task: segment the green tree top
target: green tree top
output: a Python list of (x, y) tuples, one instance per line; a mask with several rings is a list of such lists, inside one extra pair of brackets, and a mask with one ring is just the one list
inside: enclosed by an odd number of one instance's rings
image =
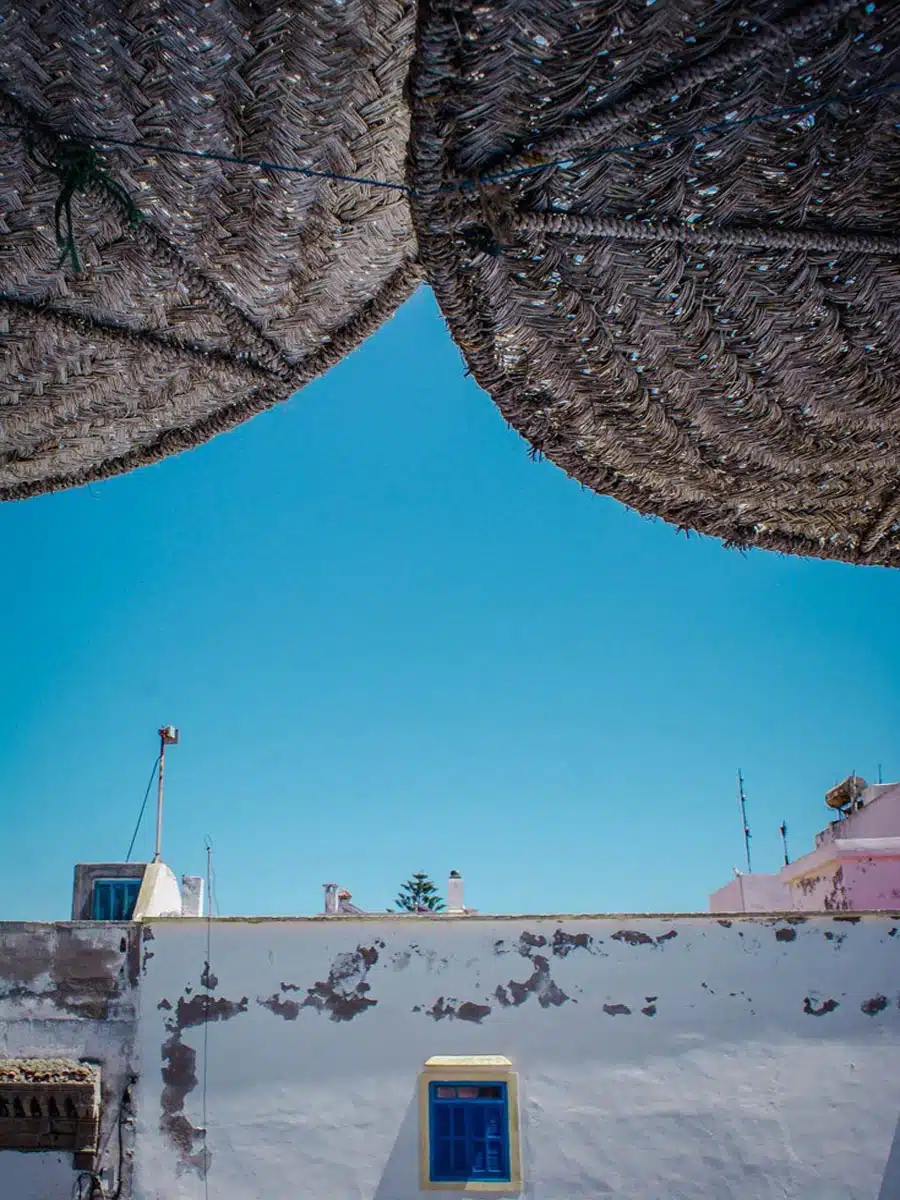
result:
[(397, 909), (406, 912), (436, 912), (444, 909), (445, 905), (434, 884), (423, 871), (412, 875), (410, 879), (403, 884), (395, 903)]

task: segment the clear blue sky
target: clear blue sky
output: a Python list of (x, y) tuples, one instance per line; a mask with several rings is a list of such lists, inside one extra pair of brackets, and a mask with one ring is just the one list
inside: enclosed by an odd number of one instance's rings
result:
[[(746, 773), (756, 869), (777, 868), (781, 819), (798, 853), (827, 818), (821, 794), (847, 772), (900, 777), (900, 573), (723, 550), (715, 541), (684, 536), (581, 489), (550, 464), (530, 461), (527, 448), (468, 377), (427, 291), (422, 291), (354, 356), (283, 406), (191, 453), (90, 488), (0, 507), (3, 556), (2, 691), (0, 919), (66, 919), (74, 862), (124, 858), (163, 722), (180, 725), (183, 742), (169, 753), (164, 856), (177, 872), (204, 872), (204, 835), (212, 837), (221, 912), (283, 915), (318, 911), (323, 880), (337, 880), (367, 909), (387, 907), (404, 877), (421, 868), (442, 884), (450, 867), (465, 873), (468, 903), (495, 912), (697, 910), (743, 857), (734, 772)], [(138, 857), (152, 853), (152, 804), (138, 841)]]

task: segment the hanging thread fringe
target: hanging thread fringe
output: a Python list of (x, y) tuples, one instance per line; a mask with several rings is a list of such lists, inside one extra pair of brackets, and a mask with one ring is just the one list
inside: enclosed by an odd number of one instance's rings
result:
[(76, 242), (72, 209), (72, 201), (76, 193), (86, 193), (96, 187), (104, 189), (118, 200), (124, 212), (126, 225), (134, 229), (143, 219), (143, 215), (126, 190), (110, 175), (103, 158), (91, 144), (79, 139), (65, 138), (59, 142), (56, 159), (41, 164), (33, 144), (26, 134), (29, 151), (38, 163), (52, 171), (60, 180), (60, 191), (54, 205), (54, 223), (56, 243), (61, 252), (55, 268), (60, 269), (68, 259), (75, 274), (80, 273), (82, 269)]

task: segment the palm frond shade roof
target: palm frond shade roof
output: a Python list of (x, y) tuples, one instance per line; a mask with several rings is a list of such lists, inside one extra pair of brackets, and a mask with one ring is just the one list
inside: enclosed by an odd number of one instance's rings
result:
[(738, 3), (701, 0), (617, 0), (601, 4), (554, 0), (423, 0), (411, 86), (410, 184), (420, 256), (454, 337), (477, 379), (528, 443), (581, 482), (646, 514), (738, 544), (859, 563), (900, 564), (900, 6), (893, 3)]
[[(0, 499), (18, 498), (109, 476), (192, 446), (289, 396), (358, 345), (416, 287), (419, 277), (405, 192), (154, 151), (149, 146), (173, 146), (229, 156), (272, 161), (338, 175), (402, 181), (409, 121), (403, 94), (412, 50), (415, 14), (410, 0), (216, 0), (152, 0), (124, 5), (110, 0), (12, 0), (0, 25)], [(74, 271), (71, 252), (61, 265), (54, 214), (57, 204), (63, 240), (70, 226), (81, 271)], [(140, 149), (99, 143), (99, 138), (144, 143)]]

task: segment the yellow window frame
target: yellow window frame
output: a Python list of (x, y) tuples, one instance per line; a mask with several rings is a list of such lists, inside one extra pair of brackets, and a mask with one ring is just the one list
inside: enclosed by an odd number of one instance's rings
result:
[[(518, 1077), (510, 1060), (502, 1055), (482, 1055), (462, 1056), (434, 1056), (427, 1060), (419, 1077), (419, 1181), (421, 1190), (463, 1193), (517, 1194), (522, 1190), (523, 1182), (521, 1156), (518, 1086)], [(500, 1083), (506, 1085), (510, 1179), (505, 1181), (432, 1182), (431, 1177), (429, 1084), (451, 1082), (471, 1082)]]

